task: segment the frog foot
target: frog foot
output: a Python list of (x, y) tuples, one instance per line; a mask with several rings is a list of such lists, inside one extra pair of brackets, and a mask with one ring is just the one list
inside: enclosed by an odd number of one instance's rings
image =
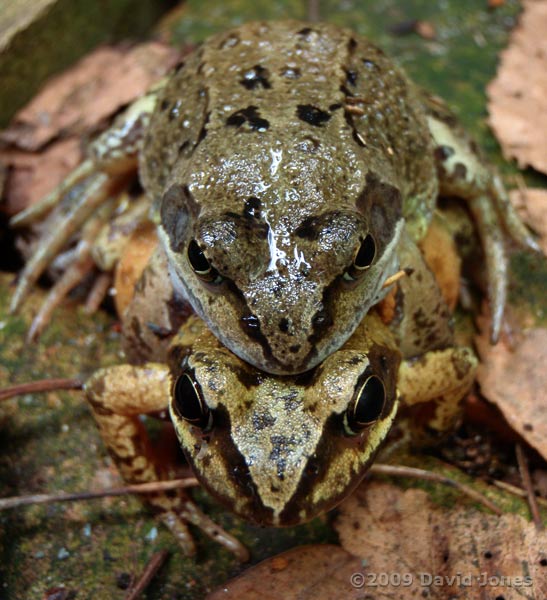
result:
[[(90, 251), (89, 247), (93, 236), (97, 237), (102, 225), (107, 222), (116, 208), (115, 198), (137, 170), (137, 157), (143, 134), (155, 104), (156, 87), (146, 95), (136, 101), (116, 119), (112, 127), (99, 136), (89, 147), (88, 158), (69, 174), (65, 180), (45, 198), (13, 217), (9, 225), (17, 228), (37, 223), (49, 214), (44, 232), (37, 241), (37, 248), (18, 278), (17, 286), (10, 307), (11, 313), (16, 312), (25, 299), (33, 285), (75, 234), (83, 241), (83, 248), (77, 248), (75, 254), (74, 269), (52, 294), (50, 305), (58, 304), (70, 289), (69, 281), (76, 281), (76, 274), (82, 272), (83, 256)], [(35, 334), (40, 328), (37, 323)]]
[(507, 238), (511, 238), (520, 245), (535, 251), (541, 251), (538, 244), (519, 218), (498, 175), (479, 154), (478, 146), (463, 130), (458, 124), (455, 118), (438, 99), (426, 98), (426, 108), (428, 112), (428, 125), (436, 146), (435, 153), (441, 195), (458, 197), (465, 200), (474, 219), (485, 256), (487, 285), (492, 317), (490, 338), (492, 343), (496, 343), (499, 338), (507, 296), (508, 272), (508, 262), (506, 244)]
[[(10, 312), (16, 312), (27, 296), (31, 288), (69, 241), (74, 234), (82, 230), (80, 238), (81, 243), (74, 254), (74, 263), (77, 271), (81, 271), (80, 263), (85, 262), (85, 255), (89, 253), (92, 240), (101, 228), (108, 220), (114, 209), (113, 195), (126, 183), (127, 177), (119, 175), (115, 176), (102, 172), (93, 172), (92, 160), (86, 160), (55, 190), (40, 202), (15, 216), (11, 222), (11, 226), (18, 227), (35, 223), (46, 213), (58, 206), (59, 211), (52, 215), (46, 231), (38, 239), (37, 248), (18, 277), (18, 283), (11, 302)], [(77, 284), (76, 272), (72, 272), (65, 280), (61, 282), (53, 294), (57, 303), (73, 286), (66, 286), (71, 278)], [(66, 211), (60, 204), (62, 199), (80, 184), (84, 184), (83, 192), (71, 202)]]
[[(168, 367), (161, 363), (147, 363), (139, 367), (126, 364), (99, 370), (90, 377), (84, 386), (86, 397), (91, 408), (102, 438), (123, 479), (128, 483), (143, 483), (169, 479), (176, 471), (175, 461), (156, 451), (140, 418), (141, 414), (166, 411), (172, 384), (172, 380)], [(215, 523), (198, 508), (181, 488), (174, 492), (155, 492), (147, 495), (145, 502), (156, 512), (171, 531), (186, 554), (195, 554), (195, 545), (187, 525), (194, 525), (234, 554), (241, 562), (249, 559), (248, 550), (236, 539)]]

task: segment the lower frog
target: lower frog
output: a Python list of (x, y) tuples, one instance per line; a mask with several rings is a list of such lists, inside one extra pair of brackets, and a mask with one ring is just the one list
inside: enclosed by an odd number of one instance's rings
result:
[[(347, 342), (368, 310), (385, 295), (384, 281), (398, 270), (397, 248), (405, 227), (416, 243), (427, 232), (439, 192), (466, 200), (482, 239), (493, 318), (492, 339), (498, 338), (506, 296), (505, 238), (510, 237), (535, 249), (537, 245), (515, 214), (500, 180), (442, 102), (420, 91), (380, 49), (351, 31), (329, 24), (286, 21), (249, 23), (210, 38), (185, 59), (173, 73), (130, 107), (89, 148), (89, 157), (52, 194), (13, 219), (15, 227), (35, 222), (54, 208), (49, 224), (21, 275), (11, 308), (16, 310), (33, 284), (74, 233), (84, 226), (82, 247), (73, 254), (74, 266), (52, 292), (50, 304), (54, 304), (79, 280), (78, 263), (100, 225), (116, 211), (115, 196), (138, 166), (141, 182), (150, 200), (150, 220), (156, 224), (179, 304), (188, 303), (226, 347), (261, 371), (283, 375), (307, 372)], [(143, 219), (147, 212), (138, 208), (136, 218)]]
[[(236, 513), (253, 522), (269, 526), (295, 525), (330, 509), (348, 495), (362, 479), (391, 428), (399, 401), (410, 407), (427, 402), (430, 428), (439, 431), (448, 427), (458, 413), (458, 403), (472, 383), (477, 363), (471, 349), (454, 346), (450, 311), (433, 276), (413, 242), (403, 232), (397, 258), (409, 273), (390, 294), (391, 306), (380, 316), (375, 309), (367, 315), (345, 345), (307, 373), (289, 376), (275, 376), (256, 369), (224, 347), (201, 320), (193, 316), (180, 327), (167, 346), (166, 338), (154, 349), (134, 326), (126, 329), (141, 365), (123, 365), (97, 371), (86, 384), (86, 393), (107, 446), (126, 482), (139, 483), (169, 477), (172, 473), (170, 463), (156, 459), (138, 414), (164, 410), (168, 404), (175, 429), (186, 457), (205, 488)], [(214, 524), (181, 492), (178, 496), (156, 494), (149, 500), (161, 513), (188, 553), (193, 551), (193, 544), (185, 523), (196, 525), (242, 558), (246, 556), (244, 547)], [(135, 302), (142, 307), (142, 297), (167, 300), (173, 292), (161, 266), (161, 250), (143, 273)], [(144, 315), (143, 330), (174, 327), (169, 311), (162, 312), (160, 322), (150, 322), (150, 314)], [(162, 291), (162, 279), (167, 287)]]

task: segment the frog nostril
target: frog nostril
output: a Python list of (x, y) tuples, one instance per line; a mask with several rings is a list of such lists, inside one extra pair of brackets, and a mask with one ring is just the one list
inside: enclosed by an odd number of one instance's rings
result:
[(244, 329), (250, 336), (255, 336), (260, 333), (260, 320), (256, 315), (250, 314), (241, 317), (241, 322)]
[(285, 334), (289, 332), (290, 324), (291, 324), (289, 319), (285, 318), (281, 318), (278, 324), (278, 327), (281, 332)]
[(323, 329), (327, 327), (331, 324), (331, 318), (326, 310), (319, 310), (314, 316), (312, 320), (312, 325), (315, 330), (319, 330)]

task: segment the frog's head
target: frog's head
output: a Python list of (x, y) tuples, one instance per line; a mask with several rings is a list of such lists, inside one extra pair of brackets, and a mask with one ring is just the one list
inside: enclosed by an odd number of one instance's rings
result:
[[(324, 190), (314, 190), (312, 175), (301, 172), (309, 166), (302, 164), (289, 186), (260, 194), (256, 186), (244, 190), (224, 191), (224, 196), (213, 203), (198, 199), (205, 192), (198, 184), (193, 187), (173, 185), (165, 195), (162, 204), (160, 234), (168, 257), (172, 281), (223, 344), (244, 360), (266, 372), (284, 375), (304, 372), (317, 365), (346, 341), (369, 309), (384, 296), (383, 283), (398, 268), (396, 250), (403, 226), (400, 191), (369, 172), (351, 194), (339, 189), (347, 178), (337, 183), (332, 195), (342, 197), (343, 201), (328, 201)], [(285, 193), (297, 195), (286, 203), (279, 200)], [(316, 179), (327, 166), (316, 167)]]
[(365, 350), (345, 348), (330, 356), (318, 367), (303, 375), (286, 377), (272, 376), (256, 370), (221, 346), (209, 332), (205, 332), (194, 345), (189, 357), (172, 359), (172, 369), (176, 377), (170, 404), (171, 417), (186, 456), (204, 487), (233, 511), (251, 521), (268, 526), (287, 526), (306, 521), (332, 508), (353, 490), (362, 478), (391, 426), (396, 410), (396, 379), (400, 356), (392, 346), (366, 332)]

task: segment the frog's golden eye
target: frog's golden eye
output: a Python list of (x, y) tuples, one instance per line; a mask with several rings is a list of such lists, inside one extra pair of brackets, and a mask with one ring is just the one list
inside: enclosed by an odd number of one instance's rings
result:
[(355, 401), (348, 409), (345, 416), (344, 424), (347, 434), (354, 435), (373, 424), (378, 420), (382, 413), (386, 399), (386, 392), (385, 387), (381, 379), (375, 375), (370, 375), (356, 392), (355, 397)]
[(213, 283), (220, 283), (222, 280), (217, 270), (212, 266), (195, 239), (190, 242), (188, 249), (188, 259), (193, 270), (202, 280)]
[(350, 281), (357, 279), (369, 269), (373, 262), (376, 255), (376, 244), (372, 234), (367, 234), (361, 243), (355, 254), (351, 265), (345, 274), (345, 278)]
[(186, 372), (179, 376), (174, 385), (173, 392), (173, 408), (177, 415), (192, 425), (204, 430), (209, 430), (212, 425), (212, 414), (209, 408), (204, 401), (200, 384)]

